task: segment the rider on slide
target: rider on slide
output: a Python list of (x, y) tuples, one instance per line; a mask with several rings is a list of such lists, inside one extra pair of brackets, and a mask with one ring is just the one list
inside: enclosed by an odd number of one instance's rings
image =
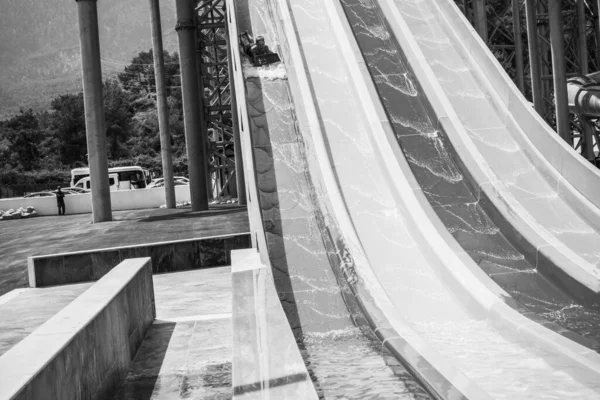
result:
[[(263, 36), (257, 36), (254, 43), (252, 36), (246, 31), (240, 35), (240, 41), (243, 47), (245, 54), (249, 56), (252, 60), (255, 65), (259, 64), (261, 65), (265, 63), (264, 61), (259, 61), (261, 56), (265, 56), (271, 54), (276, 54), (270, 50), (268, 46), (265, 45), (265, 40)], [(267, 61), (266, 63), (276, 62), (279, 61), (279, 57), (275, 57), (272, 61)]]

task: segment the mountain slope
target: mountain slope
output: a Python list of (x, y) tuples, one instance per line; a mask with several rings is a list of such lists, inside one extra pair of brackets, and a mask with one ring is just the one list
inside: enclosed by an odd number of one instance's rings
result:
[[(39, 110), (46, 108), (52, 98), (60, 94), (81, 90), (81, 70), (76, 1), (70, 0), (46, 0), (42, 2), (31, 0), (0, 0), (0, 120), (15, 114), (21, 107)], [(106, 76), (119, 72), (141, 51), (151, 49), (151, 38), (149, 4), (148, 0), (98, 0), (100, 38), (103, 70)], [(164, 43), (167, 50), (172, 51), (177, 49), (177, 40), (174, 29), (176, 20), (173, 1), (163, 1), (161, 5)]]

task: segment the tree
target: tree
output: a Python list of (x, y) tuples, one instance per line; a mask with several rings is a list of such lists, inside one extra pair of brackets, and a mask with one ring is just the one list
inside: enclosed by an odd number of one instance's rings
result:
[(110, 158), (117, 159), (122, 155), (128, 154), (128, 151), (122, 146), (132, 134), (132, 119), (133, 115), (132, 96), (123, 90), (118, 81), (113, 79), (105, 81), (104, 86), (104, 105), (106, 133)]
[(30, 108), (28, 111), (20, 110), (20, 114), (17, 115), (0, 125), (0, 156), (10, 167), (29, 171), (39, 166), (40, 154), (39, 144), (43, 138), (43, 134), (40, 129), (37, 116)]
[(68, 94), (57, 97), (52, 101), (51, 106), (48, 129), (51, 140), (46, 143), (50, 151), (59, 156), (60, 160), (64, 166), (69, 166), (76, 162), (83, 162), (87, 163), (87, 149), (83, 93), (75, 94)]
[[(126, 90), (136, 95), (155, 93), (156, 87), (154, 75), (153, 56), (153, 51), (151, 48), (149, 51), (141, 52), (137, 56), (133, 58), (131, 64), (125, 67), (123, 73), (118, 74), (118, 79)], [(164, 50), (164, 55), (166, 82), (166, 88), (168, 97), (174, 91), (179, 91), (180, 84), (180, 73), (179, 58), (177, 53), (170, 54)]]

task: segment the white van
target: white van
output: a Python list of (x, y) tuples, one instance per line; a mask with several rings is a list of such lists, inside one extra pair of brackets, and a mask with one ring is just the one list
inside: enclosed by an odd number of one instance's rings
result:
[[(110, 191), (115, 191), (120, 190), (119, 188), (120, 184), (118, 174), (109, 174), (109, 181)], [(87, 177), (81, 178), (76, 184), (71, 186), (75, 187), (79, 187), (79, 188), (91, 190), (90, 178), (89, 176)]]
[[(146, 188), (147, 184), (148, 176), (142, 168), (138, 166), (129, 166), (125, 167), (117, 167), (109, 168), (108, 172), (113, 178), (114, 185), (110, 183), (111, 190), (125, 190)], [(76, 168), (71, 170), (71, 186), (77, 186), (81, 181), (83, 186), (78, 187), (88, 188), (89, 182), (85, 183), (84, 179), (89, 177), (89, 168)]]

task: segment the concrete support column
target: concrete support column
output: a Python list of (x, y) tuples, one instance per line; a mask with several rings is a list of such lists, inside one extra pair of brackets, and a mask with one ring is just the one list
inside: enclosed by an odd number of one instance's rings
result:
[(167, 208), (171, 209), (176, 208), (176, 202), (173, 178), (173, 171), (171, 145), (171, 138), (169, 130), (169, 115), (167, 103), (166, 84), (163, 49), (162, 34), (159, 0), (150, 0), (154, 68), (156, 87), (156, 97), (160, 136), (162, 165), (163, 172), (166, 204)]
[(92, 201), (92, 219), (93, 223), (112, 221), (112, 216), (106, 145), (106, 136), (103, 101), (103, 93), (98, 24), (97, 0), (76, 0), (78, 12), (79, 32), (80, 40), (85, 114), (88, 161), (90, 172), (91, 195)]
[(485, 43), (488, 44), (487, 20), (486, 5), (486, 0), (473, 0), (473, 12), (474, 26), (476, 30)]
[(178, 34), (183, 104), (184, 110), (184, 121), (190, 183), (190, 192), (193, 211), (208, 210), (207, 175), (207, 162), (205, 152), (206, 133), (203, 129), (203, 115), (200, 98), (198, 76), (198, 67), (196, 51), (196, 25), (194, 20), (195, 16), (192, 0), (176, 0), (177, 24), (175, 28)]
[(521, 93), (525, 94), (524, 75), (524, 61), (523, 48), (521, 38), (522, 38), (521, 23), (520, 0), (512, 0), (513, 22), (513, 29), (515, 48), (516, 72), (517, 81), (517, 85)]
[(534, 107), (538, 114), (543, 115), (543, 104), (541, 72), (537, 25), (537, 13), (535, 0), (526, 0), (526, 10), (527, 26), (528, 44), (532, 94)]
[(557, 132), (566, 142), (572, 145), (572, 139), (570, 130), (570, 126), (567, 89), (565, 52), (564, 41), (563, 24), (561, 0), (548, 0), (549, 19), (551, 46), (555, 103)]
[[(237, 102), (234, 81), (234, 75), (232, 59), (232, 50), (230, 41), (236, 39), (228, 38), (227, 42), (229, 81), (231, 96), (232, 125), (234, 140), (234, 144), (236, 183), (238, 198), (238, 205), (247, 205), (244, 167), (243, 163), (239, 124)], [(226, 19), (228, 24), (230, 22)]]

